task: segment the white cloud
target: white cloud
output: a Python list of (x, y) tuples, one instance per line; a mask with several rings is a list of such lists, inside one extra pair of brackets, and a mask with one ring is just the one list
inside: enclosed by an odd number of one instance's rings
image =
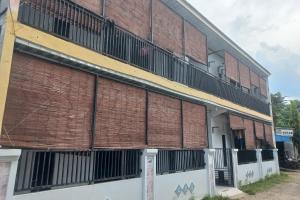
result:
[[(296, 96), (300, 98), (300, 92), (289, 89), (294, 86), (287, 85), (287, 80), (284, 80), (280, 77), (293, 77), (292, 82), (300, 86), (300, 11), (300, 2), (297, 0), (269, 0), (265, 1), (259, 0), (209, 0), (188, 0), (190, 3), (232, 39), (248, 52), (269, 70), (273, 74), (271, 77), (271, 91), (275, 92), (278, 88), (283, 93), (287, 92), (289, 96)], [(278, 86), (285, 86), (282, 88)]]

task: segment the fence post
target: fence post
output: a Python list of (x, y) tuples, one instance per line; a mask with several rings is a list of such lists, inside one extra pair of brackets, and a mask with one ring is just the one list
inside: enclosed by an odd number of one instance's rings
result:
[(237, 155), (238, 149), (232, 149), (232, 165), (233, 179), (234, 187), (237, 188), (238, 188), (238, 159)]
[(21, 149), (0, 149), (0, 199), (7, 200), (12, 200), (13, 198), (15, 183), (16, 175), (18, 164), (18, 160), (21, 153)]
[(276, 172), (278, 174), (280, 174), (279, 162), (278, 157), (278, 149), (273, 149), (273, 156), (275, 164)]
[(207, 174), (207, 178), (208, 192), (209, 196), (214, 196), (216, 192), (215, 176), (214, 165), (214, 157), (215, 149), (205, 149), (205, 159)]
[(142, 176), (142, 190), (143, 188), (142, 196), (143, 194), (142, 200), (154, 200), (154, 188), (156, 173), (156, 156), (158, 152), (158, 150), (156, 149), (146, 149), (143, 151), (142, 160), (141, 158)]
[(263, 177), (262, 162), (262, 149), (256, 149), (257, 162), (258, 166), (259, 175), (260, 179), (261, 179), (265, 178)]

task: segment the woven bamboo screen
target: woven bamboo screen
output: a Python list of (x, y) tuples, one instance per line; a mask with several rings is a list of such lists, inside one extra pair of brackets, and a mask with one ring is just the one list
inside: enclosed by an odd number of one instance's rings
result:
[(242, 86), (248, 88), (249, 90), (251, 86), (250, 85), (250, 72), (249, 68), (245, 65), (239, 62), (239, 68), (240, 82)]
[(265, 96), (266, 98), (267, 96), (267, 83), (265, 79), (261, 78), (260, 79), (260, 91), (261, 95)]
[(182, 144), (181, 125), (181, 109), (180, 100), (176, 99), (170, 97), (155, 93), (149, 92), (148, 97), (148, 144), (150, 147), (171, 148), (181, 148)]
[(266, 139), (267, 143), (273, 147), (274, 147), (273, 135), (272, 130), (272, 126), (270, 125), (264, 124), (265, 132)]
[(229, 114), (229, 116), (230, 128), (234, 130), (240, 130), (245, 128), (244, 125), (243, 118), (239, 117), (235, 115)]
[(238, 63), (237, 59), (230, 55), (229, 53), (225, 52), (225, 66), (226, 76), (231, 79), (236, 80), (234, 81), (239, 82), (238, 64)]
[(250, 72), (250, 76), (251, 84), (257, 87), (259, 87), (260, 86), (259, 81), (259, 77), (255, 72), (251, 71)]
[(255, 121), (255, 130), (256, 136), (259, 140), (260, 139), (264, 140), (264, 128), (262, 123), (258, 122)]
[(95, 147), (102, 148), (143, 148), (145, 145), (145, 126), (146, 94), (145, 90), (111, 80), (99, 78), (97, 105), (96, 126), (95, 143)]
[(246, 148), (249, 149), (254, 149), (256, 148), (255, 139), (254, 129), (254, 125), (252, 120), (244, 119), (245, 132), (245, 136)]
[(90, 134), (93, 92), (94, 84), (94, 77), (86, 73), (45, 61), (38, 58), (15, 52), (13, 58), (10, 80), (6, 102), (6, 106), (0, 144), (4, 146), (26, 147), (33, 148), (78, 149), (85, 149), (89, 147), (90, 143)]
[(206, 111), (204, 106), (199, 105), (183, 101), (183, 105), (182, 103), (183, 109), (183, 144), (184, 148), (188, 148), (192, 149), (199, 148), (206, 148), (207, 146), (207, 134), (206, 115)]

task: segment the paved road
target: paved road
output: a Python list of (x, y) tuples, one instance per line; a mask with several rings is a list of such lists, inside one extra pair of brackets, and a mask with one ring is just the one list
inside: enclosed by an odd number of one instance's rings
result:
[(300, 200), (300, 171), (296, 172), (288, 172), (290, 179), (288, 182), (278, 185), (275, 186), (265, 192), (259, 193), (255, 195), (248, 195), (244, 197), (240, 198), (240, 200)]

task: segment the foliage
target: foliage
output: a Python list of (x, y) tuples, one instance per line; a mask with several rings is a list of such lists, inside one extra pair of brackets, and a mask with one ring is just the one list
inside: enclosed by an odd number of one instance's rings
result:
[(278, 92), (274, 94), (271, 94), (272, 107), (273, 119), (275, 127), (282, 127), (293, 128), (294, 130), (294, 135), (293, 139), (294, 143), (297, 147), (300, 147), (300, 101), (298, 100), (292, 100), (288, 102), (286, 100), (282, 95), (280, 92)]
[(202, 199), (203, 200), (232, 200), (228, 197), (218, 196), (211, 197), (207, 196)]
[(240, 190), (250, 195), (254, 195), (258, 192), (261, 192), (269, 189), (274, 186), (278, 184), (280, 184), (288, 180), (288, 175), (284, 173), (279, 174), (281, 175), (273, 175), (257, 182), (251, 184), (245, 185), (240, 187)]

